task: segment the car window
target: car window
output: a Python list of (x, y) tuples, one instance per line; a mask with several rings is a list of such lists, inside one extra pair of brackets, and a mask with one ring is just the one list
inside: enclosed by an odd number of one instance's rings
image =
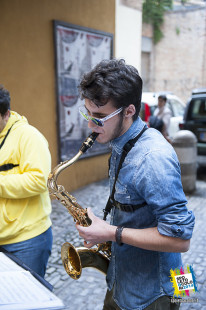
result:
[(185, 107), (177, 100), (175, 99), (170, 99), (169, 102), (172, 108), (173, 114), (175, 116), (183, 116), (184, 114)]
[(206, 99), (194, 99), (191, 101), (190, 108), (190, 112), (189, 114), (191, 119), (206, 119)]

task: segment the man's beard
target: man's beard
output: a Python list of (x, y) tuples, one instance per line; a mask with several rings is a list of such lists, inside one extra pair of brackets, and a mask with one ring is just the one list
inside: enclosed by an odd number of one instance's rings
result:
[(117, 138), (123, 134), (123, 117), (124, 117), (121, 113), (119, 119), (119, 120), (111, 136), (110, 141), (115, 140), (113, 139)]

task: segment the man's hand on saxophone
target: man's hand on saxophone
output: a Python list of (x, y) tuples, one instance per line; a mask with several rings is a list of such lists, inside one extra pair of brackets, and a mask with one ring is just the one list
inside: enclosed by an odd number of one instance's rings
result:
[(85, 247), (90, 248), (97, 244), (102, 243), (109, 241), (115, 241), (115, 232), (117, 227), (115, 226), (109, 225), (108, 223), (94, 215), (94, 214), (91, 210), (91, 208), (88, 208), (87, 212), (89, 217), (92, 221), (92, 223), (90, 226), (86, 227), (80, 226), (77, 222), (76, 227), (80, 235), (84, 240), (84, 245)]

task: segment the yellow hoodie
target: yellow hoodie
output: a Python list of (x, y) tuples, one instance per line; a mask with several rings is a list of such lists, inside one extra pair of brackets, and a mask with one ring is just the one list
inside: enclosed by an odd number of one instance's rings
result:
[(0, 245), (9, 244), (27, 240), (39, 235), (47, 230), (51, 225), (50, 215), (51, 211), (51, 203), (47, 187), (47, 180), (51, 167), (51, 158), (47, 142), (43, 135), (35, 128), (27, 123), (27, 119), (15, 112), (11, 111), (11, 115), (5, 127), (0, 134), (0, 145), (10, 127), (12, 127), (0, 151), (0, 166), (8, 164), (12, 164), (16, 166), (6, 171), (0, 171)]

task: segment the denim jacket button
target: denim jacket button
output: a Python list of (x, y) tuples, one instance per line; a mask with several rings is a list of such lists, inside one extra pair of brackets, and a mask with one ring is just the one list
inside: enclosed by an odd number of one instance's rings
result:
[(172, 225), (171, 230), (175, 235), (180, 236), (184, 233), (184, 228), (181, 227), (181, 226), (174, 224), (176, 225)]

